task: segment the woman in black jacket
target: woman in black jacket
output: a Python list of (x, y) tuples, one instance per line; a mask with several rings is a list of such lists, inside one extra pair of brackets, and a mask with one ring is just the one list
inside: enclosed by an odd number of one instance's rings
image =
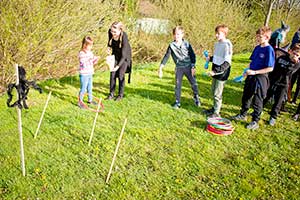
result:
[(116, 72), (115, 70), (111, 71), (110, 76), (110, 93), (108, 97), (105, 99), (109, 100), (113, 99), (116, 86), (116, 80), (118, 77), (119, 81), (119, 92), (117, 97), (116, 100), (120, 100), (124, 97), (125, 77), (125, 72), (129, 73), (128, 83), (130, 83), (130, 77), (132, 61), (131, 56), (131, 47), (129, 43), (127, 35), (124, 31), (124, 28), (122, 22), (114, 22), (111, 26), (108, 32), (108, 46), (111, 53), (111, 54), (115, 56), (115, 64)]

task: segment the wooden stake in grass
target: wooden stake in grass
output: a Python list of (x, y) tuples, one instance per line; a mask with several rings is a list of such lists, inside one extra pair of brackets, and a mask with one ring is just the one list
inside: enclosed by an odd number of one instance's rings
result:
[[(19, 138), (20, 142), (20, 149), (21, 163), (22, 173), (24, 177), (26, 175), (25, 166), (25, 160), (24, 151), (23, 142), (22, 127), (22, 123), (21, 110), (18, 105), (17, 107), (18, 121)], [(16, 74), (17, 78), (16, 79), (16, 85), (18, 88), (19, 84), (19, 77), (18, 64), (15, 64)], [(20, 95), (18, 90), (17, 92), (17, 97), (19, 101), (20, 99)]]
[(125, 118), (125, 119), (122, 130), (120, 134), (119, 138), (114, 154), (110, 168), (109, 172), (107, 176), (106, 183), (110, 182), (109, 181), (109, 180), (112, 170), (116, 157), (120, 144), (125, 128), (127, 122), (127, 118)]
[(42, 113), (38, 126), (34, 136), (34, 140), (36, 138), (38, 133), (43, 119), (46, 109), (48, 105), (48, 103), (50, 99), (52, 91), (50, 91), (48, 95), (48, 97)]
[(90, 146), (92, 141), (93, 136), (96, 123), (96, 122), (100, 108), (101, 102), (102, 102), (102, 98), (99, 99), (101, 100), (99, 100), (97, 109), (96, 114), (93, 125), (89, 141), (88, 145)]

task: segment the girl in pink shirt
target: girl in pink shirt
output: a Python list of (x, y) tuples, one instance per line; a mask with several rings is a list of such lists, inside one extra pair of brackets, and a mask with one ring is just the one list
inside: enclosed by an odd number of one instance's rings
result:
[(85, 38), (84, 36), (82, 43), (82, 47), (79, 53), (79, 60), (80, 64), (79, 69), (80, 85), (79, 100), (78, 105), (80, 108), (84, 108), (83, 103), (83, 98), (86, 91), (88, 92), (88, 103), (90, 103), (97, 104), (97, 103), (93, 101), (92, 89), (93, 81), (94, 67), (92, 66), (97, 63), (99, 58), (96, 56), (94, 56), (91, 50), (93, 45), (93, 41), (91, 37), (87, 36)]

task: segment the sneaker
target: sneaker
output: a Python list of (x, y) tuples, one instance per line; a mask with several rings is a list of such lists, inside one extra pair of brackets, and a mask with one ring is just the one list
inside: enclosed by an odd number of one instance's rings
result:
[(98, 105), (98, 103), (94, 101), (89, 101), (86, 103), (93, 105)]
[(212, 115), (214, 113), (214, 109), (212, 108), (210, 109), (208, 109), (203, 111), (204, 113), (204, 114), (208, 115)]
[(299, 114), (295, 114), (293, 117), (293, 119), (294, 121), (298, 121), (299, 117)]
[(240, 114), (238, 114), (232, 117), (232, 119), (236, 121), (246, 121), (247, 119), (247, 117)]
[[(262, 117), (264, 115), (264, 111), (261, 111), (260, 117)], [(250, 116), (253, 117), (254, 116), (254, 112), (250, 113)]]
[(274, 126), (276, 121), (276, 119), (272, 117), (270, 117), (269, 124), (269, 125)]
[(80, 101), (78, 103), (79, 108), (84, 109), (85, 109), (85, 108), (84, 104)]
[(259, 126), (258, 122), (254, 121), (250, 122), (246, 127), (247, 129), (254, 130), (258, 128), (259, 128)]
[(106, 100), (113, 100), (114, 96), (113, 95), (109, 95), (109, 96), (104, 99)]
[(123, 97), (121, 96), (117, 96), (117, 99), (116, 97), (115, 101), (119, 101), (122, 100)]
[(174, 109), (179, 109), (181, 105), (179, 104), (181, 103), (175, 102), (173, 106)]
[(216, 113), (214, 113), (210, 115), (209, 114), (208, 118), (214, 118), (221, 117), (220, 114)]
[(199, 107), (201, 106), (200, 100), (198, 95), (195, 95), (194, 97), (194, 101), (196, 106)]

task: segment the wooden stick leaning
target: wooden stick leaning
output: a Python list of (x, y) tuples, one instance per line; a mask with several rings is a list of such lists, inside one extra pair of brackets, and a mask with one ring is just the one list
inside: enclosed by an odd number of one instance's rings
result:
[(48, 95), (48, 97), (42, 113), (38, 126), (34, 136), (34, 140), (36, 138), (38, 133), (43, 119), (46, 109), (48, 105), (48, 103), (50, 99), (52, 91), (50, 91)]
[(119, 137), (118, 143), (116, 147), (112, 161), (109, 172), (107, 176), (106, 183), (110, 182), (109, 181), (109, 180), (112, 170), (116, 157), (120, 144), (125, 128), (127, 122), (127, 118), (125, 118), (125, 119), (122, 130)]
[(98, 115), (100, 109), (101, 101), (102, 103), (102, 98), (100, 98), (100, 101), (99, 99), (97, 110), (94, 121), (91, 133), (88, 145), (90, 146), (92, 141), (93, 136), (96, 123)]
[[(22, 173), (24, 177), (26, 175), (25, 166), (25, 161), (24, 150), (23, 143), (22, 126), (21, 110), (18, 105), (17, 107), (18, 121), (19, 138), (20, 142), (20, 149), (21, 163)], [(19, 77), (18, 64), (15, 64), (16, 74), (17, 78), (16, 79), (16, 83), (17, 89), (19, 86)], [(20, 100), (20, 95), (18, 90), (17, 93), (18, 100)]]

